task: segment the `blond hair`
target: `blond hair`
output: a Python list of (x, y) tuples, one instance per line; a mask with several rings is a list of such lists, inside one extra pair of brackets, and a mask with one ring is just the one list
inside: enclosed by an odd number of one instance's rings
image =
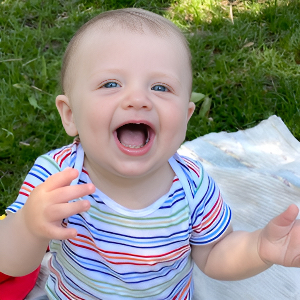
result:
[(172, 36), (178, 39), (181, 43), (186, 51), (186, 55), (190, 72), (192, 74), (191, 59), (191, 55), (187, 40), (183, 34), (177, 26), (167, 19), (157, 14), (142, 9), (132, 8), (124, 8), (126, 9), (121, 9), (104, 12), (96, 16), (79, 28), (69, 43), (66, 50), (63, 58), (61, 74), (61, 85), (63, 93), (66, 93), (67, 87), (67, 79), (70, 67), (70, 63), (80, 43), (81, 37), (84, 36), (87, 31), (93, 27), (105, 28), (107, 30), (112, 29), (117, 27), (142, 34), (145, 33), (145, 29), (149, 30), (157, 36), (164, 37)]

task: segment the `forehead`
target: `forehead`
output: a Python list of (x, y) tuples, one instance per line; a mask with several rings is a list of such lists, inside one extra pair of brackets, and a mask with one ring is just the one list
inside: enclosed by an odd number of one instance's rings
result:
[(173, 52), (181, 51), (185, 54), (188, 61), (190, 57), (189, 51), (184, 43), (182, 38), (177, 34), (169, 30), (161, 31), (154, 30), (146, 26), (136, 29), (128, 28), (126, 25), (125, 27), (120, 24), (113, 26), (109, 23), (108, 25), (99, 24), (99, 26), (96, 24), (88, 30), (82, 35), (78, 43), (78, 48), (83, 48), (87, 45), (93, 46), (101, 42), (101, 46), (105, 46), (109, 40), (110, 44), (114, 39), (117, 44), (121, 44), (120, 37), (122, 40), (126, 40), (130, 41), (133, 37), (140, 39), (140, 42), (155, 41), (160, 44), (164, 41), (165, 46), (172, 45)]
[(100, 28), (95, 26), (81, 37), (80, 43), (79, 43), (75, 54), (77, 61), (81, 59), (86, 60), (86, 55), (105, 55), (109, 55), (111, 50), (119, 51), (119, 55), (122, 56), (130, 55), (130, 53), (124, 50), (131, 49), (134, 51), (140, 51), (138, 53), (140, 57), (145, 56), (149, 56), (145, 59), (150, 58), (151, 51), (146, 50), (150, 49), (160, 56), (164, 56), (175, 59), (174, 63), (180, 61), (184, 63), (184, 66), (189, 65), (189, 55), (188, 51), (180, 38), (173, 33), (167, 32), (166, 33), (157, 35), (147, 28), (143, 28), (143, 32), (130, 30), (116, 27), (114, 28)]
[[(187, 85), (191, 86), (191, 71), (189, 53), (180, 37), (170, 31), (163, 34), (157, 34), (145, 27), (142, 32), (127, 29), (119, 26), (113, 27), (112, 26), (106, 27), (93, 26), (82, 35), (73, 50), (69, 71), (69, 75), (82, 73), (84, 69), (95, 67), (96, 60), (109, 63), (115, 63), (117, 68), (118, 61), (124, 65), (124, 60), (128, 60), (128, 67), (133, 68), (137, 66), (144, 65), (151, 60), (158, 61), (167, 68), (172, 69), (177, 68), (177, 72), (185, 72), (185, 76), (189, 82)], [(69, 82), (73, 82), (72, 78)], [(129, 62), (131, 58), (131, 65)]]

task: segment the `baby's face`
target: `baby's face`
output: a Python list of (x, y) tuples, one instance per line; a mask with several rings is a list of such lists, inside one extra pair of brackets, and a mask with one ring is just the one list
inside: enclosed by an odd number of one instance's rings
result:
[(71, 69), (72, 75), (71, 91), (65, 101), (66, 105), (70, 107), (70, 111), (67, 117), (72, 123), (65, 127), (68, 134), (74, 135), (77, 130), (86, 155), (85, 165), (101, 171), (121, 176), (137, 177), (153, 172), (164, 164), (168, 164), (168, 160), (176, 151), (185, 137), (187, 123), (194, 109), (194, 104), (189, 102), (191, 77), (185, 50), (176, 38), (161, 38), (152, 33), (140, 34), (116, 29), (112, 32), (96, 31), (84, 37), (74, 59), (75, 67)]

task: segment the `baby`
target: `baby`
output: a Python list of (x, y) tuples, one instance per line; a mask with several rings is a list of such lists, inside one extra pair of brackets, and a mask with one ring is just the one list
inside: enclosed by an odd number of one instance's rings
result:
[(50, 299), (192, 299), (193, 289), (192, 271), (194, 261), (207, 276), (222, 280), (235, 280), (250, 277), (276, 264), (292, 267), (300, 267), (300, 221), (296, 219), (298, 212), (297, 206), (293, 205), (262, 229), (254, 232), (234, 232), (230, 224), (231, 213), (214, 181), (203, 169), (200, 163), (176, 153), (185, 137), (187, 123), (195, 108), (190, 99), (192, 83), (191, 58), (186, 39), (176, 26), (166, 19), (153, 13), (139, 9), (121, 9), (100, 14), (80, 28), (69, 44), (64, 57), (62, 72), (63, 95), (56, 96), (56, 104), (64, 127), (68, 135), (78, 137), (73, 144), (52, 151), (39, 157), (25, 179), (18, 198), (7, 210), (8, 217), (0, 222), (0, 239), (7, 242), (0, 245), (0, 271), (13, 276), (20, 276), (29, 273), (39, 266), (49, 243), (52, 256), (49, 266), (51, 272), (46, 285), (46, 292)]

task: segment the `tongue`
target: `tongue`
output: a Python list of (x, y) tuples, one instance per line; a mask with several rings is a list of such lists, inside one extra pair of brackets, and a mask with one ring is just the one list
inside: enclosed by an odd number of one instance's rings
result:
[(134, 124), (128, 124), (123, 126), (118, 129), (118, 136), (119, 140), (124, 146), (141, 147), (145, 145), (146, 141), (146, 134), (145, 129), (143, 126)]

